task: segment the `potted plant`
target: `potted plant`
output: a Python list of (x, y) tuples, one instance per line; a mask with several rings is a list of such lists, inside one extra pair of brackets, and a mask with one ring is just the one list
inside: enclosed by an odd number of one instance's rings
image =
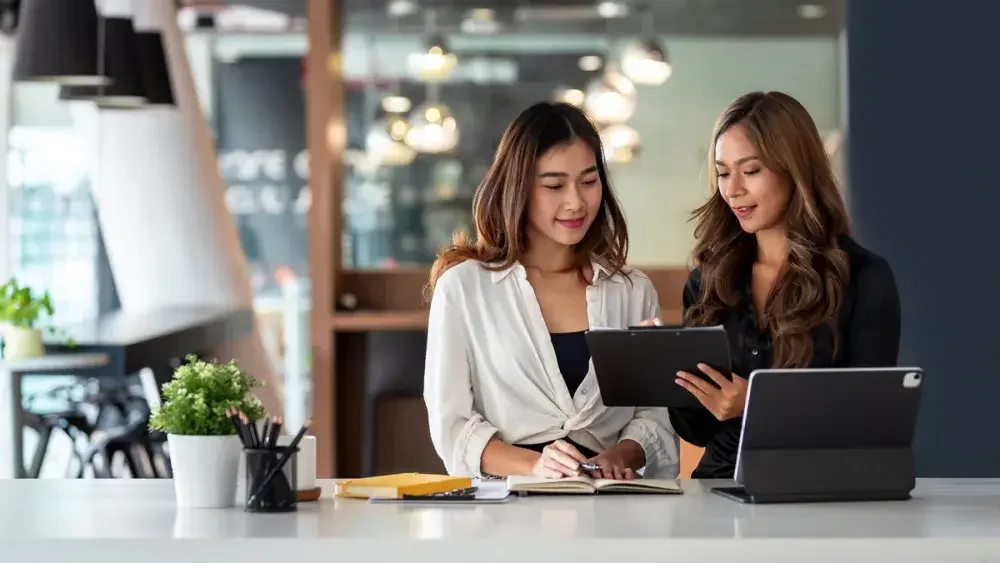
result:
[(235, 427), (226, 414), (227, 409), (236, 408), (254, 421), (264, 419), (267, 413), (261, 401), (250, 392), (263, 384), (245, 372), (233, 361), (226, 363), (207, 362), (188, 355), (186, 363), (175, 370), (172, 380), (162, 386), (162, 404), (152, 411), (149, 428), (167, 433), (176, 497), (178, 506), (204, 508), (230, 507), (234, 505), (242, 443), (236, 435)]
[[(39, 295), (32, 292), (30, 286), (21, 286), (14, 277), (0, 286), (0, 323), (4, 324), (3, 335), (3, 358), (14, 359), (36, 357), (44, 355), (43, 333), (38, 324), (43, 315), (51, 318), (54, 312), (50, 296), (47, 291)], [(48, 332), (55, 334), (56, 328), (48, 327)]]

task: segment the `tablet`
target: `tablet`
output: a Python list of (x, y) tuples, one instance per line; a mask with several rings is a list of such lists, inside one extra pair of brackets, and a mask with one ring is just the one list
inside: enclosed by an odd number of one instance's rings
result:
[(591, 329), (586, 335), (596, 376), (604, 405), (611, 407), (700, 407), (698, 400), (690, 393), (675, 382), (677, 371), (686, 371), (710, 381), (709, 377), (698, 370), (697, 364), (704, 363), (730, 377), (731, 364), (728, 338), (722, 326), (708, 327), (636, 327), (625, 329)]
[(918, 367), (883, 367), (879, 368), (759, 369), (750, 374), (734, 476), (738, 487), (720, 487), (717, 492), (740, 502), (796, 502), (906, 499), (914, 485), (912, 449), (920, 403), (924, 371)]

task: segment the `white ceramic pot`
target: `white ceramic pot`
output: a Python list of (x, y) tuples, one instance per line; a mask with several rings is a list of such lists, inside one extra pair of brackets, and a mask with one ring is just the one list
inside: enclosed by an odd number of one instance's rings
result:
[(237, 436), (192, 436), (168, 434), (168, 442), (176, 499), (178, 507), (193, 508), (223, 508), (235, 506), (238, 472), (242, 446)]
[(42, 337), (42, 333), (40, 329), (15, 326), (9, 326), (3, 330), (3, 338), (4, 342), (3, 355), (4, 359), (14, 359), (38, 357), (44, 355), (44, 347)]

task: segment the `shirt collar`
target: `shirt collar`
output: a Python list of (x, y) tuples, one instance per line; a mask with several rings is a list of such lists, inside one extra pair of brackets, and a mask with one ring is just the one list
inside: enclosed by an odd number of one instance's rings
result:
[[(613, 274), (608, 267), (592, 259), (591, 266), (594, 272), (595, 281), (595, 285), (604, 280), (610, 280), (616, 283), (624, 283), (625, 280), (623, 274)], [(519, 262), (515, 262), (513, 265), (507, 268), (490, 272), (493, 283), (498, 283), (513, 273), (523, 277), (526, 275), (524, 268)]]

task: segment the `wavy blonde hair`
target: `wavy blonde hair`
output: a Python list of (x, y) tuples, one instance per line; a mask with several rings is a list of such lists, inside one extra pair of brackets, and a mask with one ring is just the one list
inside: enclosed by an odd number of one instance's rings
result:
[(785, 215), (790, 252), (767, 298), (759, 321), (771, 332), (775, 367), (807, 367), (813, 356), (812, 332), (823, 324), (835, 325), (836, 314), (850, 279), (849, 257), (839, 246), (838, 237), (849, 234), (848, 213), (817, 127), (808, 112), (797, 100), (781, 92), (754, 92), (739, 97), (721, 114), (712, 135), (708, 158), (710, 199), (693, 212), (695, 243), (692, 259), (701, 272), (700, 300), (689, 312), (687, 322), (693, 325), (709, 325), (722, 323), (727, 311), (739, 305), (741, 287), (736, 286), (756, 258), (756, 237), (744, 232), (719, 190), (715, 167), (715, 145), (720, 136), (732, 127), (742, 124), (764, 165), (789, 183), (792, 194)]

